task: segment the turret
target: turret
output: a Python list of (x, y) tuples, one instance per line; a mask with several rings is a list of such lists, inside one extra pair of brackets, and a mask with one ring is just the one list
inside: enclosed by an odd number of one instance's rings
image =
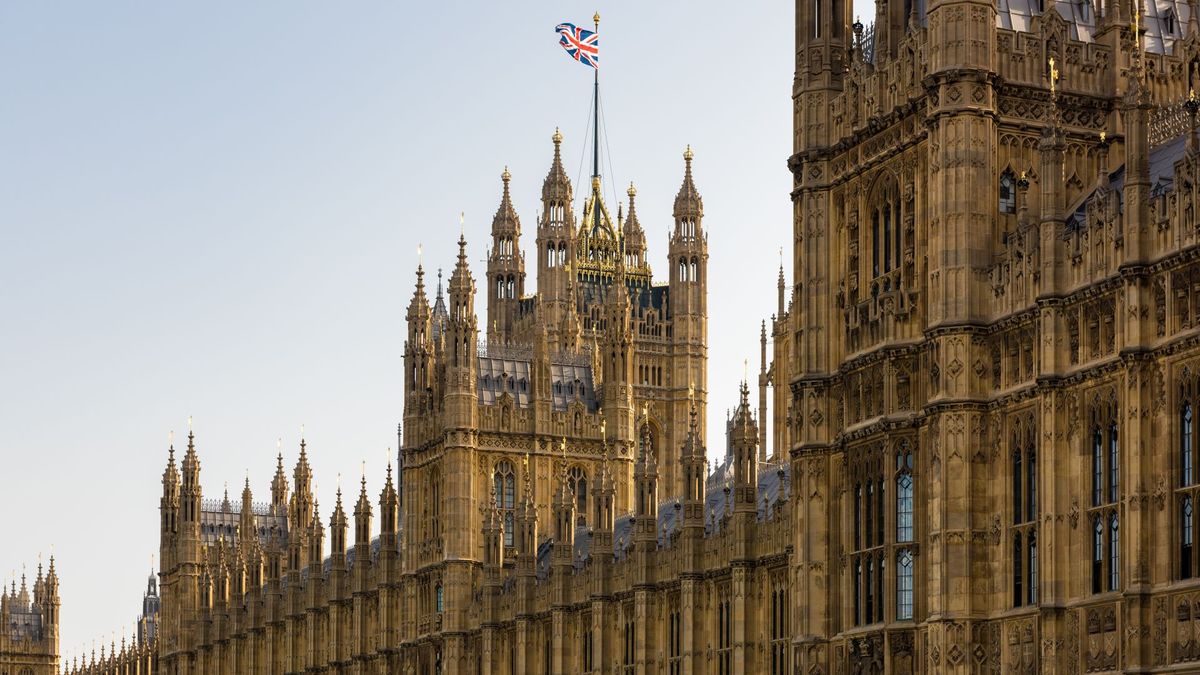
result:
[(740, 401), (732, 419), (731, 446), (734, 464), (734, 476), (733, 485), (735, 512), (753, 512), (757, 509), (758, 457), (757, 449), (758, 435), (758, 426), (752, 414), (749, 404), (747, 383), (743, 381), (740, 388)]
[(498, 590), (501, 582), (500, 573), (503, 566), (504, 553), (503, 538), (503, 519), (497, 504), (497, 496), (494, 482), (490, 489), (490, 498), (482, 507), (483, 520), (482, 529), (484, 548), (483, 567), (487, 586), (494, 590)]
[(698, 411), (694, 397), (691, 397), (689, 408), (689, 430), (682, 449), (680, 462), (683, 484), (683, 490), (681, 502), (682, 518), (682, 525), (685, 533), (703, 536), (704, 523), (705, 485), (707, 474), (706, 450), (698, 428)]
[(179, 531), (180, 505), (181, 496), (180, 489), (180, 476), (175, 461), (173, 443), (169, 448), (169, 459), (162, 478), (163, 492), (160, 501), (160, 553), (164, 566), (169, 569), (175, 565), (176, 557), (175, 549), (177, 536)]
[(331, 546), (330, 554), (335, 563), (340, 562), (344, 563), (346, 548), (347, 520), (343, 507), (340, 484), (337, 490), (335, 508), (332, 514), (329, 525)]
[(522, 499), (518, 509), (517, 519), (517, 575), (531, 580), (536, 576), (537, 534), (538, 515), (536, 505), (533, 500), (528, 456), (526, 456), (522, 473), (524, 481), (524, 486)]
[(562, 164), (561, 152), (562, 134), (556, 129), (552, 138), (554, 145), (554, 155), (551, 167), (543, 183), (542, 196), (542, 212), (537, 231), (538, 263), (537, 281), (539, 294), (543, 301), (555, 306), (566, 302), (567, 264), (574, 256), (575, 225), (571, 205), (573, 200), (571, 183)]
[(566, 454), (566, 439), (562, 438), (561, 447), (563, 455), (558, 488), (555, 493), (552, 504), (555, 522), (554, 534), (553, 561), (555, 567), (562, 574), (568, 573), (573, 563), (572, 558), (576, 525), (575, 496), (568, 479)]
[(634, 470), (634, 477), (636, 496), (636, 506), (634, 516), (634, 540), (637, 547), (643, 550), (651, 550), (656, 546), (657, 536), (657, 517), (658, 499), (657, 486), (658, 474), (657, 463), (651, 441), (649, 425), (643, 423), (641, 441), (639, 445), (639, 455)]
[(253, 512), (253, 498), (248, 475), (244, 484), (241, 499), (241, 509), (239, 517), (239, 527), (238, 531), (239, 545), (242, 550), (246, 550), (257, 541), (257, 531), (256, 518)]
[(670, 258), (672, 263), (670, 276), (672, 309), (673, 315), (702, 315), (706, 312), (705, 289), (707, 272), (707, 238), (703, 228), (703, 202), (693, 179), (692, 170), (693, 152), (689, 146), (684, 152), (685, 170), (683, 181), (674, 202), (674, 226), (669, 243)]
[(369, 552), (372, 515), (372, 510), (366, 487), (365, 473), (362, 478), (360, 494), (354, 510), (355, 528), (355, 541), (356, 555)]
[(627, 286), (624, 261), (618, 256), (614, 277), (605, 298), (603, 310), (606, 321), (601, 347), (603, 410), (607, 427), (619, 443), (630, 443), (634, 437), (633, 425), (634, 421), (633, 395), (635, 347), (631, 319), (631, 301)]
[(320, 518), (318, 502), (314, 497), (308, 536), (308, 552), (306, 564), (310, 579), (321, 574), (323, 570), (324, 551), (323, 547), (324, 539), (324, 527)]
[(398, 495), (393, 478), (392, 463), (388, 461), (385, 483), (380, 495), (381, 543), (381, 551), (396, 551), (399, 526), (399, 504)]
[(503, 189), (501, 201), (492, 223), (492, 246), (488, 258), (487, 281), (487, 334), (490, 342), (506, 342), (512, 338), (517, 318), (519, 299), (523, 296), (525, 279), (524, 258), (520, 248), (520, 220), (512, 204), (509, 186), (511, 175), (506, 167), (502, 175)]
[[(840, 91), (851, 45), (850, 17), (854, 4), (840, 0), (796, 0), (796, 68), (793, 91), (797, 116), (795, 122), (795, 149), (797, 153), (830, 145), (835, 139), (829, 138), (829, 132), (834, 126), (830, 103)], [(877, 3), (894, 4), (900, 0), (877, 0)], [(856, 56), (861, 56), (861, 51), (856, 49)]]
[(475, 429), (477, 401), (475, 392), (477, 369), (477, 319), (474, 308), (476, 286), (467, 261), (465, 236), (460, 236), (458, 259), (449, 283), (450, 319), (446, 340), (446, 390), (445, 394), (446, 424), (451, 428)]
[(287, 509), (289, 490), (289, 486), (284, 469), (282, 453), (279, 452), (277, 458), (277, 469), (271, 484), (272, 506), (272, 514), (277, 516), (285, 514)]
[[(421, 418), (432, 410), (434, 391), (434, 351), (432, 315), (425, 293), (423, 279), (424, 273), (422, 265), (418, 265), (415, 290), (407, 311), (407, 322), (408, 332), (404, 350), (404, 427), (410, 436), (407, 442), (410, 446), (418, 442), (413, 435), (422, 427), (418, 423)], [(445, 331), (448, 318), (439, 327), (439, 331)], [(441, 287), (439, 274), (439, 304), (441, 301)], [(444, 303), (440, 309), (445, 312)]]
[(314, 499), (312, 488), (312, 471), (307, 458), (306, 442), (302, 437), (300, 445), (300, 453), (294, 471), (293, 479), (295, 486), (295, 492), (292, 496), (289, 509), (288, 527), (289, 531), (289, 570), (299, 571), (305, 564), (305, 551), (312, 519), (312, 511)]
[(631, 181), (627, 194), (629, 199), (628, 214), (622, 225), (622, 235), (624, 250), (624, 262), (627, 268), (639, 268), (647, 263), (646, 256), (647, 247), (646, 242), (646, 236), (639, 222), (636, 210), (635, 201), (637, 191)]

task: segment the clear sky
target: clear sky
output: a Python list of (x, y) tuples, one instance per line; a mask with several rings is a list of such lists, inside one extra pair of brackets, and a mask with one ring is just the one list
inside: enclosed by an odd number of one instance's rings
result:
[[(405, 309), (412, 294), (417, 244), (423, 242), (427, 269), (452, 266), (462, 210), (473, 269), (479, 279), (504, 165), (508, 165), (530, 263), (541, 182), (550, 164), (554, 127), (562, 127), (568, 171), (575, 180), (583, 155), (592, 73), (563, 54), (552, 28), (562, 20), (588, 24), (596, 3), (372, 2), (143, 3), (113, 0), (101, 3), (7, 2), (0, 9), (0, 328), (0, 581), (54, 551), (61, 581), (64, 656), (133, 625), (158, 543), (158, 505), (169, 430), (182, 448), (188, 416), (193, 414), (207, 497), (219, 497), (225, 481), (235, 499), (248, 472), (256, 497), (266, 497), (280, 438), (290, 475), (303, 423), (324, 513), (332, 509), (338, 473), (351, 491), (365, 459), (373, 499), (381, 487), (386, 448), (397, 445)], [(671, 205), (682, 178), (682, 150), (691, 143), (710, 243), (709, 453), (723, 453), (723, 422), (748, 358), (752, 380), (757, 372), (759, 322), (774, 312), (780, 246), (790, 251), (790, 98), (794, 44), (792, 2), (620, 1), (602, 6), (602, 90), (612, 168), (604, 177), (608, 195), (634, 181), (657, 279), (664, 280)]]

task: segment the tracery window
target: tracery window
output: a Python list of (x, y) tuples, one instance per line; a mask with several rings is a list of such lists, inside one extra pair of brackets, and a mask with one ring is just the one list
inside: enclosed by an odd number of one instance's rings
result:
[(1032, 416), (1026, 416), (1013, 425), (1009, 450), (1011, 464), (1010, 468), (1012, 507), (1012, 577), (1013, 607), (1036, 604), (1038, 600), (1037, 580), (1038, 576), (1037, 525), (1038, 514), (1037, 487), (1038, 482), (1036, 436)]
[[(1178, 573), (1180, 579), (1188, 579), (1200, 576), (1200, 557), (1195, 555), (1196, 507), (1200, 492), (1196, 456), (1196, 416), (1197, 406), (1200, 402), (1200, 386), (1189, 368), (1185, 367), (1181, 376), (1176, 422), (1176, 440), (1178, 451), (1176, 489), (1176, 539), (1178, 547)], [(1120, 530), (1109, 525), (1110, 533), (1114, 534)]]
[(509, 548), (514, 547), (515, 513), (515, 476), (512, 465), (508, 460), (502, 460), (497, 463), (493, 476), (496, 505), (503, 517), (504, 547)]
[(1012, 172), (1006, 169), (1001, 175), (999, 183), (999, 212), (1007, 214), (1012, 214), (1016, 212), (1016, 182)]
[(1120, 581), (1119, 560), (1119, 519), (1120, 453), (1117, 405), (1115, 400), (1102, 403), (1098, 400), (1093, 402), (1091, 433), (1089, 438), (1092, 466), (1091, 507), (1088, 513), (1092, 526), (1092, 593), (1119, 590)]
[[(887, 499), (883, 471), (884, 458), (881, 444), (861, 446), (852, 452), (851, 471), (854, 482), (851, 494), (853, 520), (851, 550), (853, 613), (851, 625), (865, 625), (884, 621), (885, 606), (884, 591), (885, 586), (886, 548), (889, 543), (886, 539), (888, 530), (885, 525)], [(898, 474), (893, 480), (900, 480)]]
[(578, 525), (587, 525), (587, 496), (588, 482), (585, 470), (579, 466), (572, 466), (568, 473), (568, 486), (575, 498), (576, 502), (576, 521)]
[(727, 595), (718, 602), (718, 624), (717, 629), (718, 645), (717, 654), (719, 675), (732, 675), (732, 654), (731, 603)]
[(787, 647), (789, 640), (787, 626), (788, 597), (786, 585), (782, 579), (774, 583), (770, 598), (770, 629), (771, 675), (787, 675), (789, 671), (789, 664)]
[(669, 675), (682, 675), (682, 618), (679, 609), (678, 596), (672, 598), (668, 621), (668, 669)]
[(913, 512), (914, 500), (913, 454), (907, 442), (901, 441), (896, 457), (896, 483), (897, 487), (896, 508), (896, 543), (899, 547), (896, 552), (896, 620), (911, 620), (913, 616), (913, 604), (914, 576), (913, 571), (914, 553), (910, 543), (914, 541)]
[(880, 277), (899, 267), (902, 243), (901, 232), (901, 212), (899, 191), (893, 181), (877, 191), (870, 210), (871, 230), (871, 278)]

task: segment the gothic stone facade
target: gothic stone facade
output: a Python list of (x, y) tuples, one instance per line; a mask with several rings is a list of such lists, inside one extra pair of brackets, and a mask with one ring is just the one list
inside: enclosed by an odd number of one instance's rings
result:
[(59, 671), (59, 619), (60, 599), (58, 593), (59, 582), (53, 557), (45, 574), (39, 561), (36, 577), (30, 589), (22, 572), (19, 590), (15, 578), (10, 588), (0, 587), (0, 675), (56, 675)]
[(1194, 550), (1196, 467), (1198, 260), (1195, 104), (1185, 102), (1196, 77), (1200, 42), (1191, 6), (1171, 3), (995, 3), (974, 0), (880, 1), (872, 31), (850, 22), (849, 8), (837, 0), (798, 2), (793, 171), (794, 243), (792, 301), (773, 322), (774, 363), (763, 371), (788, 392), (774, 430), (791, 446), (792, 585), (795, 672), (1140, 672), (1200, 666), (1200, 582)]
[[(794, 101), (792, 285), (781, 268), (776, 315), (762, 327), (758, 417), (773, 400), (774, 417), (759, 427), (744, 383), (732, 423), (729, 464), (707, 480), (703, 431), (706, 239), (689, 164), (675, 207), (668, 287), (651, 283), (634, 203), (612, 220), (596, 183), (577, 224), (558, 152), (545, 183), (537, 236), (538, 292), (528, 296), (507, 172), (487, 269), (488, 324), (480, 347), (464, 243), (445, 298), (430, 307), (419, 271), (405, 350), (405, 417), (399, 485), (389, 472), (377, 504), (360, 489), (350, 549), (340, 496), (329, 525), (332, 553), (327, 559), (304, 448), (290, 490), (280, 462), (269, 505), (254, 505), (247, 486), (240, 506), (202, 502), (197, 455), (190, 440), (181, 477), (172, 458), (164, 478), (159, 666), (166, 673), (799, 673), (1175, 672), (1200, 666), (1200, 559), (1195, 546), (1200, 479), (1195, 422), (1200, 404), (1200, 247), (1196, 217), (1200, 162), (1191, 89), (1200, 64), (1197, 18), (1186, 3), (1030, 3), (1025, 0), (880, 0), (870, 29), (853, 22), (845, 0), (798, 0)], [(382, 534), (371, 539), (375, 506)], [(779, 463), (765, 463), (768, 441)]]

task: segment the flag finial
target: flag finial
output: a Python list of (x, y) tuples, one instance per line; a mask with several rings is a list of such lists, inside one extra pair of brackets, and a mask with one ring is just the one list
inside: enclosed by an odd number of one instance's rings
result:
[(600, 21), (600, 15), (598, 11), (597, 10), (594, 14), (593, 19), (594, 23), (598, 25)]

